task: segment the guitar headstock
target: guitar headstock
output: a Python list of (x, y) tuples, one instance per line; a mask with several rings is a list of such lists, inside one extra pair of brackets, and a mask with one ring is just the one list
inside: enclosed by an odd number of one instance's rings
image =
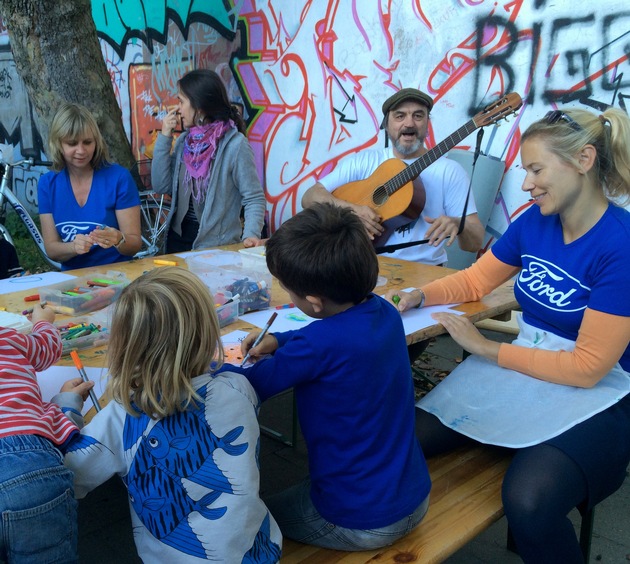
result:
[(515, 112), (522, 106), (522, 101), (521, 97), (518, 93), (512, 92), (507, 94), (498, 100), (486, 106), (472, 118), (475, 124), (478, 128), (493, 124)]

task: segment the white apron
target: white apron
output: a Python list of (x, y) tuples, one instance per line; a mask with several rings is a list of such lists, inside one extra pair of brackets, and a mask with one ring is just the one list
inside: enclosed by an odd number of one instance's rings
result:
[[(558, 435), (614, 404), (630, 392), (630, 375), (617, 363), (613, 369), (592, 388), (588, 389), (546, 382), (509, 369), (499, 367), (496, 363), (474, 354), (465, 360), (433, 390), (418, 402), (416, 406), (435, 415), (447, 426), (480, 442), (513, 448), (520, 448), (538, 444)], [(513, 344), (530, 348), (570, 351), (574, 349), (575, 342), (541, 330), (525, 323), (519, 313), (518, 319), (520, 331)]]

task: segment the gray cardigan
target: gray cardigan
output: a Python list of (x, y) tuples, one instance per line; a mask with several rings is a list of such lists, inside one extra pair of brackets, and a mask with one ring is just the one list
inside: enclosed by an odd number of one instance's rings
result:
[[(233, 128), (228, 131), (220, 141), (212, 167), (208, 190), (202, 209), (195, 206), (200, 225), (198, 234), (191, 249), (200, 249), (239, 242), (248, 237), (260, 237), (263, 226), (266, 206), (265, 196), (256, 170), (253, 152), (246, 137)], [(174, 204), (178, 201), (179, 183), (182, 166), (183, 142), (188, 132), (184, 132), (177, 140), (171, 153), (172, 139), (159, 133), (155, 145), (151, 168), (152, 189), (157, 193), (171, 194)], [(174, 216), (176, 205), (172, 205), (167, 220), (170, 224)], [(244, 227), (241, 226), (240, 212), (244, 206)]]

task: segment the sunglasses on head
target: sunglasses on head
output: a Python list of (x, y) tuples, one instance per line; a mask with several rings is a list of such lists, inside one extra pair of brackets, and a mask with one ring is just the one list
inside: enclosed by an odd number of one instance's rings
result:
[(555, 124), (561, 121), (564, 122), (571, 128), (575, 131), (582, 131), (583, 128), (574, 120), (567, 114), (559, 110), (548, 111), (544, 118), (547, 124)]

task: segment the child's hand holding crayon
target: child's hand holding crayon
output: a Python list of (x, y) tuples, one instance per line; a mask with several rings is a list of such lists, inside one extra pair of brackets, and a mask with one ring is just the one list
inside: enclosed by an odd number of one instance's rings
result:
[(41, 302), (40, 306), (35, 306), (32, 312), (29, 317), (33, 324), (35, 324), (39, 321), (47, 321), (51, 323), (55, 320), (55, 311), (51, 308), (46, 306), (45, 302)]

